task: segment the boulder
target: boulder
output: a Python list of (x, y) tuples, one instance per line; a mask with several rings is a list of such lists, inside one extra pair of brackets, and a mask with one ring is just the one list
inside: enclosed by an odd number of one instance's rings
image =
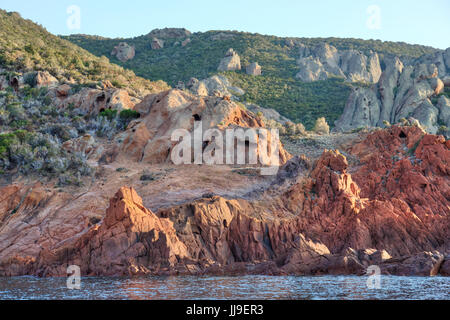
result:
[(323, 65), (318, 58), (306, 57), (307, 58), (302, 58), (298, 60), (299, 71), (295, 76), (302, 81), (307, 82), (311, 82), (321, 80), (325, 80), (328, 78), (328, 74), (325, 70)]
[(373, 90), (366, 88), (355, 88), (350, 95), (348, 99), (342, 115), (335, 123), (336, 129), (334, 130), (346, 131), (350, 131), (355, 128), (375, 127), (379, 122), (381, 110), (379, 100)]
[(444, 255), (436, 251), (431, 252), (423, 252), (404, 258), (398, 258), (390, 259), (386, 261), (380, 266), (382, 273), (389, 274), (404, 276), (434, 276), (438, 274), (442, 264), (444, 260)]
[(57, 97), (61, 98), (65, 98), (65, 97), (69, 96), (71, 90), (71, 86), (67, 84), (62, 84), (56, 88), (56, 93)]
[(446, 76), (442, 78), (443, 84), (444, 82), (444, 87), (450, 87), (450, 76)]
[(90, 135), (88, 134), (84, 135), (84, 136), (66, 141), (62, 144), (62, 148), (72, 154), (79, 153), (80, 153), (87, 157), (87, 158), (94, 153), (96, 148), (96, 144), (95, 139)]
[(258, 76), (262, 74), (262, 70), (260, 65), (256, 62), (255, 62), (253, 63), (252, 63), (246, 67), (246, 72), (249, 76), (250, 75)]
[(59, 81), (48, 72), (46, 71), (38, 71), (35, 76), (35, 80), (34, 80), (36, 88), (47, 87), (53, 87), (58, 85)]
[(103, 90), (87, 88), (81, 89), (81, 91), (62, 100), (55, 101), (60, 108), (66, 108), (70, 106), (77, 108), (83, 113), (86, 114), (95, 115), (101, 112), (108, 109), (120, 111), (124, 109), (132, 109), (136, 103), (141, 101), (135, 98), (130, 97), (127, 91), (123, 89), (111, 89)]
[(135, 56), (135, 50), (134, 46), (129, 46), (126, 42), (122, 42), (115, 46), (111, 53), (112, 54), (110, 55), (115, 57), (122, 62), (127, 62), (125, 61), (132, 60)]
[(444, 91), (444, 84), (442, 80), (438, 78), (433, 78), (430, 80), (430, 84), (432, 88), (434, 91), (434, 95), (438, 95)]

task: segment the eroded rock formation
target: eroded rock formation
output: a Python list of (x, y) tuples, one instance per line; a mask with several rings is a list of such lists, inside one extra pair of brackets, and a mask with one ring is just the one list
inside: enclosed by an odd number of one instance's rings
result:
[(355, 88), (351, 94), (348, 100), (342, 116), (336, 123), (336, 131), (346, 131), (357, 128), (378, 126), (383, 127), (388, 123), (393, 125), (403, 119), (414, 118), (430, 133), (440, 132), (446, 134), (450, 125), (447, 115), (448, 104), (445, 95), (437, 99), (438, 103), (432, 101), (443, 92), (445, 85), (444, 81), (450, 72), (450, 68), (445, 61), (450, 51), (450, 49), (430, 55), (425, 55), (410, 64), (405, 65), (399, 58), (386, 59), (386, 67), (381, 76), (378, 83), (369, 88)]
[(331, 76), (336, 76), (343, 77), (352, 82), (364, 82), (377, 83), (381, 74), (381, 69), (378, 54), (374, 52), (370, 52), (368, 56), (361, 52), (354, 50), (338, 50), (334, 47), (326, 43), (322, 43), (314, 47), (309, 47), (299, 43), (299, 50), (300, 56), (298, 63), (300, 70), (296, 77), (301, 80), (307, 82), (322, 80), (326, 80)]
[[(133, 108), (140, 113), (141, 118), (130, 123), (128, 129), (117, 138), (121, 141), (120, 153), (137, 161), (148, 163), (162, 163), (170, 160), (170, 154), (177, 142), (171, 141), (172, 133), (176, 130), (184, 129), (190, 132), (194, 131), (195, 122), (201, 122), (204, 130), (211, 128), (222, 130), (230, 127), (251, 128), (264, 128), (262, 121), (252, 113), (245, 110), (237, 104), (226, 97), (204, 96), (196, 96), (184, 91), (174, 89), (159, 94), (149, 95), (140, 103)], [(279, 151), (281, 163), (285, 163), (290, 156), (280, 144)]]

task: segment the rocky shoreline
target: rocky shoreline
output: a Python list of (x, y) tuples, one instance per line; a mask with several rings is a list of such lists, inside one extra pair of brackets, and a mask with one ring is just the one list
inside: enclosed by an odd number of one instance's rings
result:
[[(395, 126), (388, 129), (379, 129), (369, 134), (363, 141), (352, 146), (348, 152), (359, 159), (357, 164), (349, 165), (345, 156), (338, 151), (326, 151), (309, 170), (305, 158), (295, 157), (284, 166), (272, 185), (247, 199), (243, 197), (227, 198), (212, 194), (174, 206), (167, 206), (153, 212), (145, 207), (141, 198), (133, 188), (124, 186), (111, 198), (105, 214), (93, 226), (81, 228), (79, 233), (66, 238), (57, 234), (72, 233), (53, 225), (52, 235), (64, 240), (49, 245), (52, 241), (42, 241), (40, 235), (34, 235), (40, 245), (33, 255), (26, 255), (28, 232), (10, 231), (20, 235), (11, 245), (18, 249), (5, 254), (7, 248), (0, 249), (0, 275), (5, 276), (30, 275), (45, 276), (64, 276), (68, 265), (79, 265), (84, 276), (216, 274), (225, 275), (252, 274), (289, 275), (352, 274), (363, 275), (370, 264), (379, 266), (383, 274), (428, 276), (449, 275), (450, 193), (449, 175), (450, 143), (442, 137), (424, 133), (420, 128)], [(37, 211), (44, 212), (49, 201), (44, 190), (35, 187), (27, 192), (16, 213), (24, 218)], [(2, 211), (21, 190), (10, 186), (0, 190)], [(0, 230), (0, 235), (5, 236), (5, 227)]]

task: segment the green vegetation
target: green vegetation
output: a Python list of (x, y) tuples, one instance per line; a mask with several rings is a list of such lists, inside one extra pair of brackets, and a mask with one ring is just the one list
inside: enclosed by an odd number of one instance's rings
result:
[(137, 111), (128, 109), (126, 109), (121, 111), (119, 117), (123, 120), (132, 121), (130, 120), (136, 119), (140, 117), (140, 115)]
[(247, 75), (241, 72), (228, 72), (224, 74), (236, 85), (240, 87), (246, 91), (241, 100), (272, 108), (273, 108), (286, 117), (297, 123), (302, 122), (309, 131), (314, 127), (317, 118), (325, 116), (328, 122), (332, 124), (337, 120), (342, 113), (351, 90), (351, 86), (341, 79), (335, 78), (324, 81), (320, 81), (311, 83), (306, 83), (292, 78), (288, 79), (284, 78), (265, 76), (256, 77)]
[(107, 109), (108, 110), (101, 111), (99, 114), (99, 116), (105, 117), (109, 120), (116, 118), (117, 114), (117, 110), (113, 110)]
[[(17, 13), (0, 10), (0, 67), (10, 70), (33, 71), (43, 70), (48, 71), (59, 80), (68, 79), (73, 79), (80, 83), (96, 81), (111, 80), (129, 88), (130, 93), (156, 92), (168, 87), (163, 81), (152, 82), (135, 76), (133, 71), (124, 69), (117, 65), (110, 63), (107, 57), (97, 57), (85, 50), (69, 42), (51, 34), (42, 27), (29, 20), (25, 20)], [(24, 79), (30, 83), (32, 79)]]

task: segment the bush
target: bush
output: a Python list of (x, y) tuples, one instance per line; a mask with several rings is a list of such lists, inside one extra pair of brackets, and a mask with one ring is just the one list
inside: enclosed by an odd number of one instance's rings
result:
[(100, 118), (101, 117), (104, 117), (108, 119), (108, 120), (112, 120), (112, 119), (116, 118), (117, 114), (117, 110), (114, 110), (108, 109), (99, 113)]
[(2, 157), (7, 156), (7, 155), (9, 152), (12, 145), (18, 143), (19, 141), (14, 133), (7, 133), (5, 134), (0, 134), (0, 154)]

